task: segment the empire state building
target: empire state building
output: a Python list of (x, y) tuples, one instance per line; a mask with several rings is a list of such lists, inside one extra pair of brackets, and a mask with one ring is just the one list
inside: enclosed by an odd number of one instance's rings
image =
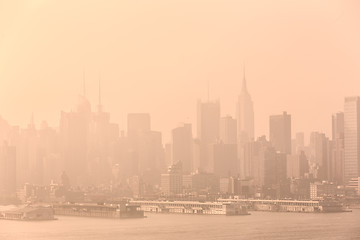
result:
[(245, 73), (245, 69), (244, 68), (244, 73), (242, 89), (240, 94), (238, 98), (237, 109), (237, 127), (238, 131), (237, 135), (240, 146), (242, 146), (246, 143), (254, 139), (254, 111), (253, 102), (249, 93), (247, 89)]

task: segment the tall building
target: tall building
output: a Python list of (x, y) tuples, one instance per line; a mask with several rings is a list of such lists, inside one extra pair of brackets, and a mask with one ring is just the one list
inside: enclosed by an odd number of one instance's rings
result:
[(93, 112), (91, 120), (89, 124), (88, 143), (88, 150), (87, 154), (88, 160), (89, 176), (92, 184), (98, 184), (110, 181), (111, 177), (111, 172), (112, 166), (115, 162), (116, 157), (111, 150), (112, 147), (119, 138), (119, 130), (118, 125), (110, 122), (110, 114), (104, 111), (101, 101), (100, 82), (99, 80), (99, 93), (98, 108), (97, 112)]
[(225, 116), (220, 119), (220, 141), (225, 144), (236, 144), (237, 142), (237, 123), (236, 119), (235, 119), (230, 116)]
[(209, 102), (211, 101), (205, 102), (198, 101), (197, 110), (197, 136), (202, 143), (209, 144), (215, 143), (218, 139), (219, 138), (220, 118), (220, 103), (219, 101)]
[(241, 92), (238, 98), (237, 109), (237, 137), (240, 144), (242, 145), (249, 141), (254, 140), (254, 111), (253, 102), (249, 93), (247, 89), (247, 87), (245, 75), (245, 68), (244, 70), (243, 83)]
[(192, 167), (193, 165), (193, 160), (192, 162), (193, 157), (192, 146), (193, 145), (192, 130), (191, 124), (183, 124), (183, 126), (178, 127), (172, 130), (172, 158), (173, 164), (175, 164), (179, 162), (182, 162), (182, 168), (184, 173), (189, 173), (193, 171)]
[(198, 101), (197, 110), (197, 136), (200, 142), (200, 155), (199, 168), (207, 172), (213, 172), (213, 163), (210, 156), (211, 152), (212, 145), (216, 143), (219, 139), (220, 117), (220, 105), (219, 101), (209, 102), (211, 101), (205, 102)]
[(291, 154), (291, 115), (289, 115), (285, 112), (284, 111), (282, 115), (276, 115), (270, 116), (270, 141), (276, 150), (282, 152), (282, 153)]
[(344, 107), (344, 146), (345, 150), (344, 153), (344, 178), (346, 184), (353, 178), (358, 178), (360, 175), (360, 97), (346, 97)]
[(79, 185), (88, 184), (88, 157), (87, 159), (88, 148), (87, 141), (88, 143), (89, 126), (91, 119), (91, 105), (85, 96), (79, 96), (79, 102), (76, 111), (66, 112), (61, 112), (60, 127), (60, 139), (61, 157), (65, 166), (63, 168), (68, 175), (72, 185)]
[(300, 152), (305, 150), (305, 149), (304, 132), (299, 132), (297, 133), (296, 134), (295, 139), (292, 140), (292, 144), (291, 148), (293, 156), (294, 155), (300, 153)]
[(342, 112), (338, 112), (332, 116), (332, 139), (334, 140), (339, 138), (343, 138), (344, 136), (344, 113)]
[(331, 178), (330, 173), (331, 175), (331, 143), (324, 133), (314, 132), (313, 131), (310, 135), (310, 162), (314, 165), (316, 165), (316, 172), (313, 172), (316, 177), (322, 180), (330, 180)]
[(332, 150), (331, 154), (332, 162), (332, 178), (331, 180), (336, 182), (339, 184), (343, 184), (344, 180), (344, 112), (340, 112), (335, 114), (332, 116)]

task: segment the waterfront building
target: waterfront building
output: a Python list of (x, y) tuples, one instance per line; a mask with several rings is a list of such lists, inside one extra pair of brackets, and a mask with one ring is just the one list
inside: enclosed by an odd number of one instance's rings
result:
[(173, 196), (184, 193), (183, 192), (183, 185), (182, 166), (182, 162), (177, 162), (179, 163), (170, 166), (168, 170), (168, 173), (164, 174), (161, 174), (161, 193), (166, 196)]

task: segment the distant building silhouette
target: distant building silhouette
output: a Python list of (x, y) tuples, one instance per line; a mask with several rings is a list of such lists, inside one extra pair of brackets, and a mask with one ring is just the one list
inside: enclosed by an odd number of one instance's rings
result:
[(339, 184), (343, 184), (344, 180), (344, 125), (344, 113), (340, 112), (333, 115), (332, 118), (332, 165), (333, 163), (332, 169), (333, 181), (337, 182)]
[(197, 110), (197, 136), (200, 141), (200, 168), (205, 171), (209, 172), (213, 172), (214, 168), (214, 164), (211, 160), (211, 155), (210, 157), (211, 149), (212, 145), (219, 140), (220, 116), (220, 101), (208, 102), (204, 102), (198, 101)]
[(16, 191), (16, 150), (14, 146), (9, 146), (7, 142), (4, 142), (0, 147), (0, 196), (14, 196)]
[(344, 178), (346, 184), (353, 178), (358, 178), (360, 175), (360, 97), (346, 97), (344, 107), (344, 146), (345, 150), (344, 155)]
[(220, 119), (220, 141), (224, 143), (225, 144), (237, 144), (237, 123), (236, 119), (235, 119), (230, 116), (225, 116)]
[(163, 195), (169, 196), (173, 196), (178, 194), (182, 194), (183, 189), (182, 168), (182, 162), (179, 162), (169, 167), (168, 172), (164, 174), (161, 174), (161, 191)]
[(241, 92), (238, 98), (237, 107), (237, 133), (238, 131), (237, 137), (240, 144), (241, 145), (249, 141), (254, 140), (254, 111), (253, 102), (247, 88), (245, 72), (244, 68), (244, 72), (242, 88)]
[(271, 143), (277, 151), (288, 154), (291, 154), (291, 115), (289, 115), (285, 112), (284, 111), (282, 115), (276, 115), (270, 116), (270, 131), (269, 138)]
[(184, 173), (189, 173), (193, 171), (193, 152), (192, 150), (193, 144), (192, 129), (191, 124), (183, 124), (183, 126), (178, 127), (172, 130), (172, 158), (173, 164), (177, 164), (178, 162), (182, 162), (182, 169)]

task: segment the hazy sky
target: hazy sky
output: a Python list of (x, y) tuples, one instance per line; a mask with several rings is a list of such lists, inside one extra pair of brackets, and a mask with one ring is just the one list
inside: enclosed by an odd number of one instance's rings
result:
[(303, 130), (307, 133), (316, 129), (331, 135), (331, 114), (343, 109), (343, 98), (349, 95), (360, 95), (360, 0), (284, 1), (174, 0), (83, 1), (69, 0), (54, 1), (40, 0), (19, 1), (15, 0), (0, 0), (0, 115), (11, 123), (25, 126), (34, 112), (36, 124), (46, 119), (51, 126), (58, 126), (60, 110), (69, 111), (76, 105), (78, 93), (82, 93), (82, 76), (85, 69), (87, 97), (96, 109), (98, 78), (101, 71), (103, 108), (110, 113), (112, 121), (120, 124), (122, 130), (126, 125), (126, 114), (130, 112), (149, 112), (152, 117), (152, 129), (163, 131), (167, 140), (171, 129), (177, 126), (179, 122), (195, 122), (197, 98), (207, 99), (207, 81), (210, 81), (210, 98), (220, 98), (222, 115), (230, 114), (234, 116), (237, 96), (240, 92), (243, 72), (242, 65), (245, 60), (248, 88), (254, 101), (255, 113), (255, 135), (268, 134), (268, 116), (285, 110), (292, 115), (293, 133)]

